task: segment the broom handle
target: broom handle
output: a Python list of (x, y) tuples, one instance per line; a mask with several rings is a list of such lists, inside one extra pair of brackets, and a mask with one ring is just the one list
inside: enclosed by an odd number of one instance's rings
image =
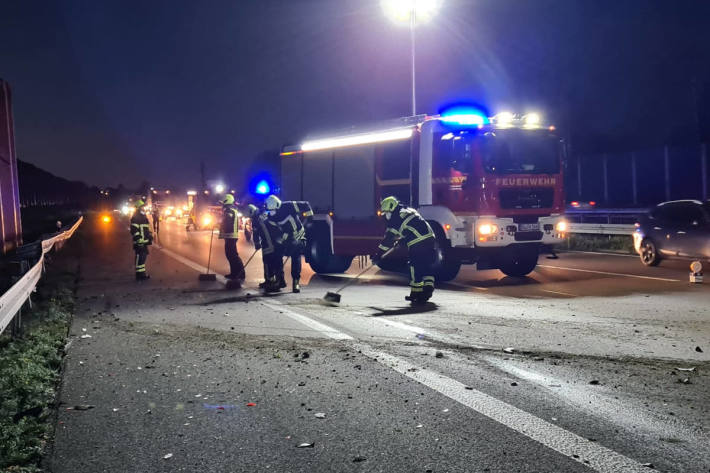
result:
[(208, 257), (207, 270), (206, 274), (209, 274), (210, 265), (211, 261), (211, 255), (213, 236), (214, 232), (214, 228), (212, 227), (210, 230), (211, 233), (210, 238), (209, 252)]
[[(342, 287), (335, 291), (336, 294), (341, 292), (345, 288), (354, 283), (364, 274), (376, 266), (373, 264), (371, 264), (359, 273), (352, 279), (344, 284)], [(394, 247), (382, 254), (381, 259), (383, 259), (393, 251)]]
[(259, 250), (257, 249), (255, 249), (255, 250), (244, 265), (245, 270), (246, 268)]

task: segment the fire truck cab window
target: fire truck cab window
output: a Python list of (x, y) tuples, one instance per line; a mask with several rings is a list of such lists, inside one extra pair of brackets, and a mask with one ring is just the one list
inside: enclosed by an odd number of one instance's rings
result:
[(498, 130), (480, 135), (476, 138), (482, 141), (481, 146), (482, 160), (485, 171), (497, 174), (512, 174), (516, 173), (533, 174), (554, 174), (560, 171), (560, 160), (561, 144), (559, 138), (533, 131), (514, 129), (509, 130)]
[(440, 158), (448, 167), (468, 175), (473, 169), (474, 157), (480, 157), (485, 172), (497, 174), (554, 174), (559, 172), (560, 167), (561, 145), (560, 140), (553, 136), (529, 130), (509, 129), (511, 130), (499, 130), (482, 133), (475, 131), (452, 132), (440, 135), (438, 147), (438, 154)]

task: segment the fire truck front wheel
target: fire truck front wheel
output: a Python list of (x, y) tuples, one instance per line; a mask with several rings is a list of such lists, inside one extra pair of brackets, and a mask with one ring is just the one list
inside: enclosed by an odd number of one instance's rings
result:
[(528, 249), (518, 249), (500, 260), (500, 270), (509, 277), (524, 277), (534, 270), (537, 264), (539, 252), (537, 248), (532, 248)]
[(437, 260), (435, 264), (435, 277), (437, 282), (447, 282), (456, 278), (460, 270), (461, 264), (460, 260), (455, 258), (451, 248), (451, 243), (446, 237), (444, 230), (437, 222), (429, 222), (435, 234), (437, 242)]

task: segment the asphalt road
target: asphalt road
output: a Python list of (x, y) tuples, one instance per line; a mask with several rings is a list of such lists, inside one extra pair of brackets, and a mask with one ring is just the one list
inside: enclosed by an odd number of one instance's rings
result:
[[(496, 271), (463, 270), (457, 279), (437, 290), (430, 306), (414, 309), (405, 304), (406, 280), (400, 276), (377, 271), (344, 291), (340, 307), (325, 306), (321, 297), (353, 276), (316, 276), (304, 265), (303, 293), (263, 296), (254, 288), (261, 277), (259, 254), (248, 267), (247, 289), (226, 291), (223, 278), (211, 283), (197, 282), (197, 274), (207, 263), (210, 232), (186, 232), (178, 224), (165, 224), (147, 263), (153, 279), (144, 283), (133, 282), (131, 249), (124, 221), (105, 226), (89, 220), (84, 227), (79, 302), (66, 362), (54, 449), (49, 463), (53, 471), (502, 471), (710, 471), (710, 417), (707, 392), (710, 385), (710, 314), (708, 285), (689, 285), (684, 263), (664, 263), (658, 268), (645, 268), (633, 257), (563, 252), (557, 260), (540, 259), (540, 267), (528, 278), (515, 281)], [(211, 264), (219, 275), (228, 272), (220, 242), (215, 238)], [(239, 242), (243, 257), (254, 251), (248, 243)], [(72, 408), (83, 405), (95, 406), (87, 411)]]

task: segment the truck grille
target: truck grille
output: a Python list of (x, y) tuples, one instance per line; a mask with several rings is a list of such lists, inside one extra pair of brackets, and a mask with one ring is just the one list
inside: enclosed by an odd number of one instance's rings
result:
[(529, 190), (507, 189), (499, 192), (501, 208), (506, 209), (528, 209), (551, 208), (553, 203), (554, 189), (533, 189)]

